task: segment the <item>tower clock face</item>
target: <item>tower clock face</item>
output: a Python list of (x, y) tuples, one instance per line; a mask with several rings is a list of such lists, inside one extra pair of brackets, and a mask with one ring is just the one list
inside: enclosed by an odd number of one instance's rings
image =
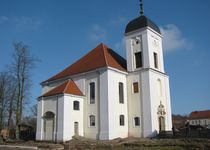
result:
[(133, 43), (133, 47), (134, 51), (140, 51), (141, 49), (141, 44), (140, 40), (134, 40)]
[(141, 49), (141, 40), (139, 39), (133, 39), (132, 44), (134, 51), (140, 51)]

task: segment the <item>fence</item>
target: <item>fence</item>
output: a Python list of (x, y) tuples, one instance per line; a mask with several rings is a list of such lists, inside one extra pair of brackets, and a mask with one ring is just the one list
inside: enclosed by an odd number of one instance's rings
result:
[(159, 133), (157, 137), (160, 138), (206, 138), (210, 139), (210, 129), (192, 129), (188, 130), (185, 128), (184, 128), (180, 130), (175, 130), (174, 132), (172, 131), (163, 131)]

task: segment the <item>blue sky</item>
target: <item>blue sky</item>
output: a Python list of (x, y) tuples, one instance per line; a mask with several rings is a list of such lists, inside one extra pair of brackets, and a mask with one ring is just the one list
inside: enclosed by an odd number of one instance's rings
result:
[[(125, 50), (123, 40), (123, 34), (127, 23), (139, 15), (139, 0), (93, 0), (88, 1), (80, 0), (64, 0), (60, 1), (56, 0), (23, 0), (19, 1), (9, 0), (0, 0), (0, 71), (3, 71), (10, 62), (13, 49), (12, 44), (13, 41), (21, 41), (30, 46), (33, 55), (39, 58), (41, 62), (37, 64), (37, 68), (32, 73), (33, 86), (32, 91), (31, 104), (36, 103), (36, 99), (41, 93), (40, 82), (49, 78), (69, 65), (82, 56), (101, 42), (106, 44), (120, 54), (125, 57)], [(164, 37), (164, 48), (165, 70), (170, 76), (170, 80), (172, 107), (172, 112), (176, 114), (187, 114), (194, 110), (210, 109), (210, 39), (208, 34), (210, 33), (210, 0), (204, 0), (200, 2), (195, 0), (186, 1), (180, 0), (163, 0), (159, 1), (153, 0), (144, 0), (144, 14), (154, 21), (160, 27)]]

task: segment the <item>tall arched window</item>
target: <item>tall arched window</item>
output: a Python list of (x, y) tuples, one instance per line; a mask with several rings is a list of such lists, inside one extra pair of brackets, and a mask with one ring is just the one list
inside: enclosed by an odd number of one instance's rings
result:
[(119, 103), (122, 103), (123, 105), (124, 101), (124, 86), (122, 82), (119, 82)]
[(90, 104), (95, 104), (95, 82), (91, 82), (89, 85), (89, 92), (90, 100)]
[(162, 87), (161, 80), (159, 78), (157, 81), (158, 96), (162, 96)]
[(158, 56), (156, 52), (153, 53), (154, 59), (154, 66), (157, 70), (158, 68)]
[(89, 118), (90, 122), (90, 126), (95, 126), (95, 116), (94, 115), (90, 115)]
[(75, 110), (79, 110), (80, 109), (79, 106), (79, 101), (74, 101), (73, 104), (73, 109)]
[(125, 124), (124, 115), (120, 115), (119, 119), (120, 125), (120, 126), (124, 126)]

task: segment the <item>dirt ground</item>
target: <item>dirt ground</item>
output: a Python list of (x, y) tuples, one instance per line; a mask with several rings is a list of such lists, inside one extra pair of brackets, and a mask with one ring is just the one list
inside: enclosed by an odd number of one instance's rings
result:
[(180, 139), (155, 139), (135, 138), (129, 138), (121, 139), (119, 138), (114, 140), (108, 141), (99, 141), (87, 139), (80, 137), (75, 137), (70, 141), (65, 143), (64, 146), (65, 146), (65, 150), (112, 150), (210, 150), (210, 139), (186, 139), (188, 138)]
[[(62, 150), (64, 149), (64, 145), (62, 143), (46, 142), (30, 141), (18, 141), (10, 140), (5, 143), (4, 144), (1, 140), (0, 143), (0, 150), (2, 149), (3, 150), (32, 150), (32, 148), (26, 148), (29, 147), (33, 147), (34, 150), (36, 146), (38, 150)], [(6, 146), (1, 146), (4, 145)]]
[[(81, 137), (74, 137), (72, 140), (64, 143), (43, 142), (29, 141), (26, 142), (22, 141), (9, 141), (5, 144), (11, 146), (31, 146), (34, 148), (38, 147), (36, 148), (39, 150), (64, 150), (62, 149), (69, 150), (210, 150), (210, 139), (190, 139), (186, 138), (180, 139), (155, 139), (135, 138), (131, 138), (133, 137), (123, 139), (119, 138), (114, 140), (108, 141), (102, 141), (92, 140)], [(2, 147), (3, 144), (0, 140), (0, 149), (7, 150), (33, 150), (29, 148), (19, 148), (15, 147), (11, 148), (6, 147)]]

